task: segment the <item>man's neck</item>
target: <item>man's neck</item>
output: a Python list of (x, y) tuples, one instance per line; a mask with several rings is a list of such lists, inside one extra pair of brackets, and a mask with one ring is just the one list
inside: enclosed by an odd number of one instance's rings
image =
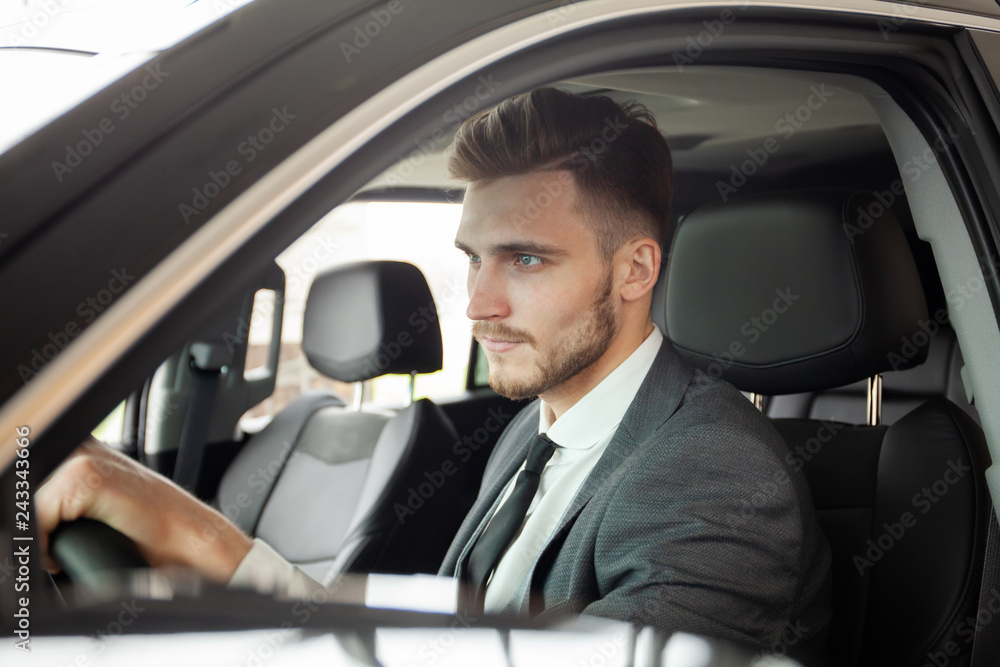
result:
[(547, 410), (548, 422), (552, 424), (624, 362), (643, 342), (653, 330), (654, 326), (650, 318), (642, 326), (624, 327), (602, 356), (591, 365), (569, 380), (540, 394), (542, 401), (542, 410)]

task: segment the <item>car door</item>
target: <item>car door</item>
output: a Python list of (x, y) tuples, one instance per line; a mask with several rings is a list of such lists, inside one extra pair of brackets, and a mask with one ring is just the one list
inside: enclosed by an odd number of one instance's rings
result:
[[(856, 74), (881, 85), (925, 135), (943, 140), (936, 155), (963, 213), (969, 246), (951, 258), (955, 273), (982, 266), (983, 289), (967, 310), (959, 334), (987, 321), (995, 327), (996, 281), (997, 138), (988, 47), (1000, 23), (989, 17), (916, 6), (862, 1), (845, 10), (807, 3), (731, 4), (617, 2), (468, 4), (445, 2), (426, 7), (395, 1), (319, 7), (306, 3), (256, 2), (158, 57), (0, 156), (0, 196), (6, 212), (0, 254), (0, 280), (10, 301), (0, 360), (0, 428), (30, 443), (30, 487), (36, 487), (86, 433), (245, 282), (320, 216), (394, 162), (445, 136), (444, 129), (510, 95), (576, 74), (661, 64), (680, 68), (729, 63)], [(991, 443), (998, 442), (998, 397), (987, 380), (1000, 363), (995, 332), (963, 341), (979, 409)], [(0, 449), (4, 497), (14, 498), (19, 444), (11, 438)], [(112, 114), (115, 101), (139, 87), (149, 94), (125, 119)], [(6, 535), (20, 534), (16, 506), (6, 504), (2, 526)], [(2, 597), (4, 618), (11, 619), (16, 603)], [(14, 556), (13, 540), (4, 538), (5, 556)], [(38, 552), (30, 552), (31, 567), (38, 574)]]

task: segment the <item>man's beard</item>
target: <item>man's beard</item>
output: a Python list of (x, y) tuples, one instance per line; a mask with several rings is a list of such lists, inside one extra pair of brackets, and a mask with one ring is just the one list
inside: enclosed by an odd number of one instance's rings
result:
[(588, 320), (560, 339), (551, 341), (549, 349), (539, 349), (535, 339), (529, 333), (500, 324), (478, 321), (473, 325), (473, 333), (478, 339), (482, 336), (524, 343), (536, 349), (538, 361), (535, 373), (513, 378), (506, 368), (506, 362), (501, 355), (489, 368), (489, 384), (498, 394), (511, 399), (525, 399), (534, 397), (569, 380), (593, 364), (605, 353), (618, 332), (619, 324), (612, 293), (612, 272), (609, 266), (604, 283), (590, 311)]

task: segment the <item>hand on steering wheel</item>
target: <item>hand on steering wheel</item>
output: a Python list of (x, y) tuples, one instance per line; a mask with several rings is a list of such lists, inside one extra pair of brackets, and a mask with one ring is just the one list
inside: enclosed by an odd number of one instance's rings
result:
[[(127, 562), (135, 562), (134, 555), (118, 537), (104, 543), (100, 527), (71, 528), (68, 552), (61, 557), (48, 544), (50, 534), (55, 535), (59, 524), (85, 518), (104, 523), (127, 536), (147, 563), (154, 567), (178, 565), (196, 570), (213, 581), (227, 582), (253, 542), (220, 513), (189, 494), (170, 480), (92, 439), (80, 447), (56, 469), (35, 495), (35, 505), (43, 549), (64, 561), (64, 567), (71, 561), (87, 569), (95, 567), (108, 560), (117, 562), (128, 553)], [(46, 552), (44, 565), (51, 571), (59, 571), (59, 566)], [(68, 538), (54, 537), (59, 543)]]

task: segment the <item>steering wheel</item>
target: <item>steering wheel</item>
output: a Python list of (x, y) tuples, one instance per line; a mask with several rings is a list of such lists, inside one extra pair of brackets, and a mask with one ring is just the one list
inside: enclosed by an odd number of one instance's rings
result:
[(49, 537), (49, 553), (57, 561), (74, 585), (85, 587), (95, 585), (95, 575), (107, 571), (150, 567), (148, 563), (132, 540), (106, 523), (84, 518), (59, 524)]

